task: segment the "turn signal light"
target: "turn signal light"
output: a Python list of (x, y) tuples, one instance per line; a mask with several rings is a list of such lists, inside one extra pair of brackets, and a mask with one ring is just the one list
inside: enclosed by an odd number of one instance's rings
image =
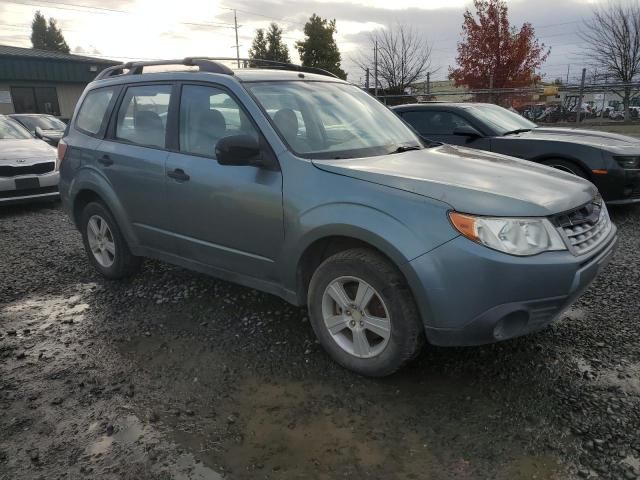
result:
[(466, 215), (453, 211), (449, 213), (450, 219), (454, 226), (461, 234), (470, 239), (474, 241), (478, 241), (479, 240), (476, 228), (476, 218), (471, 216)]
[(58, 144), (57, 149), (57, 162), (56, 169), (58, 169), (59, 170), (66, 154), (67, 148), (68, 146), (65, 141), (61, 139)]

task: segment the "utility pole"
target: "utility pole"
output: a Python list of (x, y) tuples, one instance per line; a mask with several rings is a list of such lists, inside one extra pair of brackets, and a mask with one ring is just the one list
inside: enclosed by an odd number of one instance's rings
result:
[(568, 64), (567, 69), (566, 83), (568, 86), (569, 82), (570, 65), (571, 64)]
[(235, 36), (237, 64), (237, 68), (240, 69), (240, 62), (239, 47), (238, 32), (238, 28), (236, 11), (235, 9), (233, 10), (234, 14), (234, 20)]
[(580, 121), (582, 111), (582, 107), (584, 91), (586, 72), (586, 68), (583, 68), (582, 73), (580, 89), (578, 107), (576, 118), (576, 123), (579, 123)]
[(430, 84), (430, 72), (427, 72), (426, 85), (426, 87), (427, 99), (430, 100), (431, 87)]
[(370, 84), (370, 69), (367, 67), (365, 71), (366, 72), (365, 81), (365, 87), (368, 93), (369, 90)]
[(377, 39), (375, 40), (374, 55), (374, 95), (377, 99), (378, 95), (378, 52)]
[(494, 85), (494, 77), (493, 72), (490, 76), (489, 81), (490, 99), (490, 103), (494, 103), (493, 89)]

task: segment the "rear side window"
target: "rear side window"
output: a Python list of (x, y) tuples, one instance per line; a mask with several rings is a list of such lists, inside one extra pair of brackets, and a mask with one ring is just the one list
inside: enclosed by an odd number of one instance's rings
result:
[(166, 128), (172, 85), (147, 85), (128, 88), (121, 103), (117, 118), (116, 129), (116, 138), (122, 140), (144, 146), (164, 148), (165, 142)]
[(431, 134), (452, 135), (455, 128), (469, 125), (468, 122), (458, 115), (449, 112), (439, 111), (410, 111), (402, 114), (403, 119), (409, 123), (419, 134)]
[(78, 113), (76, 121), (76, 127), (84, 132), (95, 135), (99, 132), (103, 124), (111, 100), (114, 94), (114, 88), (103, 88), (90, 91), (86, 96)]

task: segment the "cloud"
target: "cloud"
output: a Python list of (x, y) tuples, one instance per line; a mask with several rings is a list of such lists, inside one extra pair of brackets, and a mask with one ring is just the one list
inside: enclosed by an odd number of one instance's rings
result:
[[(57, 17), (70, 47), (93, 45), (106, 55), (114, 57), (159, 58), (199, 54), (234, 56), (235, 34), (231, 27), (234, 12), (222, 7), (229, 6), (237, 9), (241, 56), (246, 56), (256, 29), (266, 27), (272, 20), (280, 25), (293, 60), (298, 60), (294, 42), (303, 38), (302, 28), (312, 13), (337, 21), (337, 41), (343, 55), (343, 66), (355, 82), (363, 74), (352, 61), (357, 52), (372, 48), (369, 35), (372, 30), (398, 24), (409, 25), (426, 37), (433, 47), (432, 64), (441, 67), (434, 79), (444, 78), (449, 65), (454, 62), (465, 6), (470, 4), (469, 0), (353, 0), (346, 1), (320, 0), (186, 0), (179, 2), (158, 2), (154, 0), (83, 0), (82, 4), (95, 9), (68, 9), (40, 8), (45, 15)], [(543, 70), (552, 78), (566, 74), (567, 65), (571, 64), (571, 76), (579, 74), (584, 61), (577, 32), (583, 18), (588, 17), (593, 5), (582, 0), (512, 0), (508, 2), (512, 24), (532, 23), (540, 39), (553, 50)], [(16, 27), (3, 29), (0, 33), (0, 42), (23, 46), (29, 46), (30, 22), (37, 7), (4, 3), (0, 4), (0, 18)], [(131, 12), (127, 14), (104, 11), (97, 8)]]

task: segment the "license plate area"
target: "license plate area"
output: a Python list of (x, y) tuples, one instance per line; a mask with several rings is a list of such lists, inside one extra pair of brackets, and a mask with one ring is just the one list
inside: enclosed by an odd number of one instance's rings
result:
[(36, 189), (40, 187), (39, 179), (36, 177), (31, 177), (29, 178), (21, 178), (15, 179), (16, 190), (32, 189)]

